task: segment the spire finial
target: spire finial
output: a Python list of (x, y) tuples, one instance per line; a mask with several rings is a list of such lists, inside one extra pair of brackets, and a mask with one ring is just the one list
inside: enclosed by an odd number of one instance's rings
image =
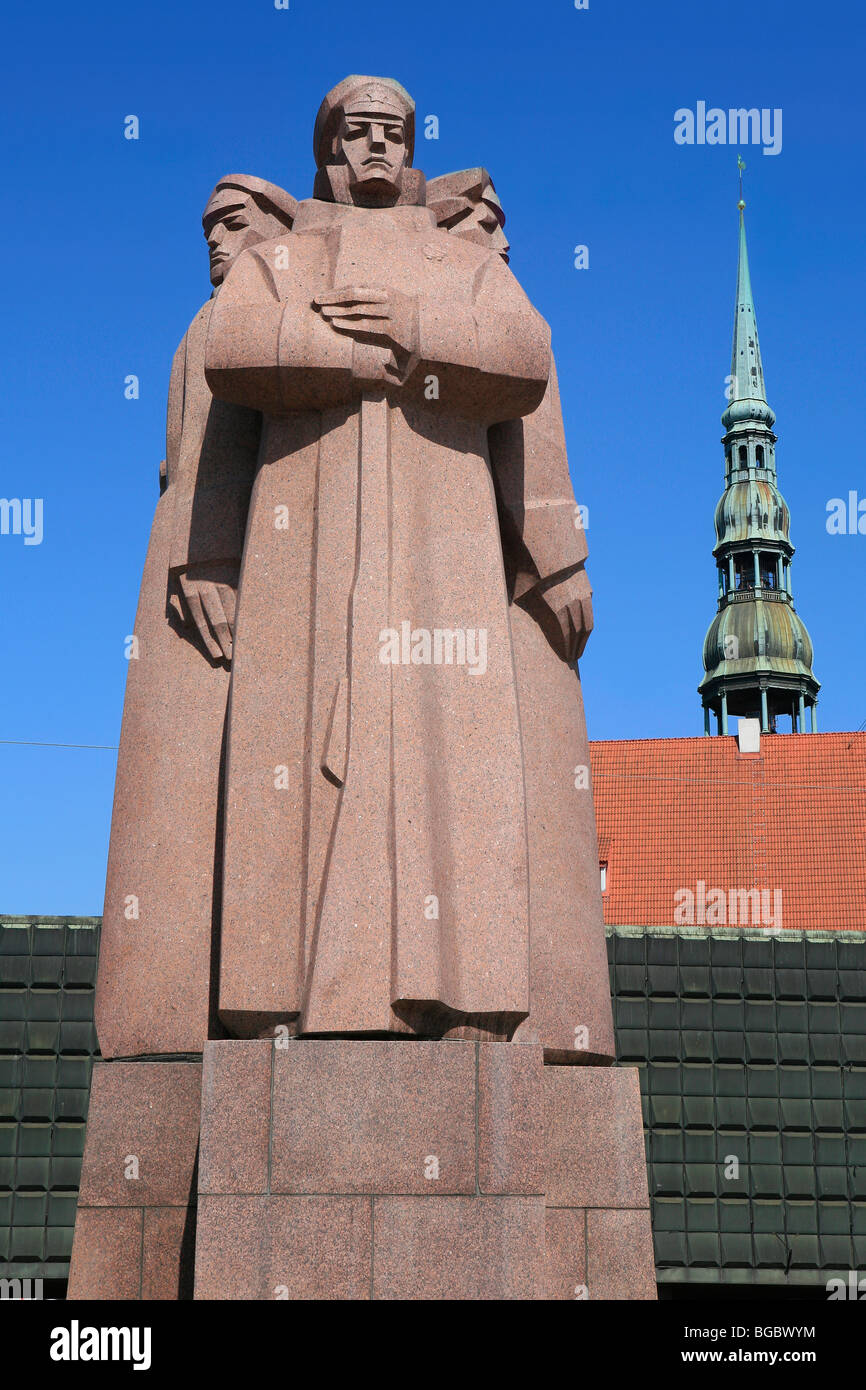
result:
[(739, 153), (737, 159), (739, 175), (739, 200), (737, 205), (741, 215), (745, 208), (745, 202), (743, 198), (743, 172), (747, 166)]

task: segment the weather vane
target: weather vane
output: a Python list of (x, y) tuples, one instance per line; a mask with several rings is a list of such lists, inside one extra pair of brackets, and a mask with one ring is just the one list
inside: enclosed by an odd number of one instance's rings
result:
[(739, 175), (739, 195), (738, 208), (742, 211), (745, 207), (745, 203), (743, 197), (743, 172), (746, 167), (745, 161), (739, 153), (737, 159)]

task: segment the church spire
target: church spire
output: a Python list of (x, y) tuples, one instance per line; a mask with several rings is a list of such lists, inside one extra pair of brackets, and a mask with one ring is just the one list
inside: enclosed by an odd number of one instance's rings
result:
[(739, 249), (731, 373), (732, 400), (753, 399), (767, 403), (755, 310), (749, 268), (744, 214), (745, 204), (741, 196), (739, 203)]
[(745, 165), (740, 157), (739, 244), (731, 372), (727, 392), (729, 404), (722, 417), (726, 489), (715, 511), (716, 543), (714, 551), (718, 573), (718, 611), (705, 637), (703, 657), (706, 673), (700, 685), (706, 733), (710, 733), (710, 715), (716, 714), (718, 733), (727, 734), (729, 716), (759, 717), (764, 732), (777, 732), (779, 718), (790, 717), (792, 730), (806, 732), (806, 706), (811, 710), (810, 728), (816, 730), (816, 699), (820, 686), (812, 672), (812, 646), (807, 630), (794, 609), (791, 578), (790, 514), (776, 483), (774, 413), (767, 402), (746, 243), (742, 174)]

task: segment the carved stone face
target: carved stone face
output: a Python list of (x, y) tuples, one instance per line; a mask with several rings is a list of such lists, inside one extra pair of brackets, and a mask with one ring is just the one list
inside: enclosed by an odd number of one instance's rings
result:
[(261, 210), (250, 195), (237, 188), (218, 188), (210, 200), (202, 218), (204, 234), (208, 244), (210, 256), (210, 279), (214, 287), (221, 284), (236, 259), (244, 249), (257, 244), (268, 236), (272, 218)]
[(426, 190), (427, 204), (434, 212), (438, 226), (456, 237), (467, 240), (499, 255), (508, 264), (509, 243), (504, 231), (504, 211), (490, 176), (484, 168), (475, 168), (440, 176), (429, 183)]
[(467, 216), (453, 230), (466, 239), (499, 253), (507, 260), (509, 243), (502, 227), (496, 205), (482, 197), (478, 202), (473, 204)]
[(401, 116), (376, 109), (365, 109), (362, 104), (344, 113), (337, 139), (335, 155), (337, 161), (349, 165), (349, 186), (372, 195), (392, 191), (399, 187), (400, 174), (407, 162), (408, 154), (404, 121)]

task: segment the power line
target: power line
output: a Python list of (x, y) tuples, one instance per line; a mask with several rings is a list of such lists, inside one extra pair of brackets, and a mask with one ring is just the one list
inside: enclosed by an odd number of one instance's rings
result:
[(44, 742), (39, 741), (19, 740), (0, 739), (0, 745), (51, 747), (56, 748), (79, 749), (117, 751), (118, 745), (97, 745), (70, 743)]

